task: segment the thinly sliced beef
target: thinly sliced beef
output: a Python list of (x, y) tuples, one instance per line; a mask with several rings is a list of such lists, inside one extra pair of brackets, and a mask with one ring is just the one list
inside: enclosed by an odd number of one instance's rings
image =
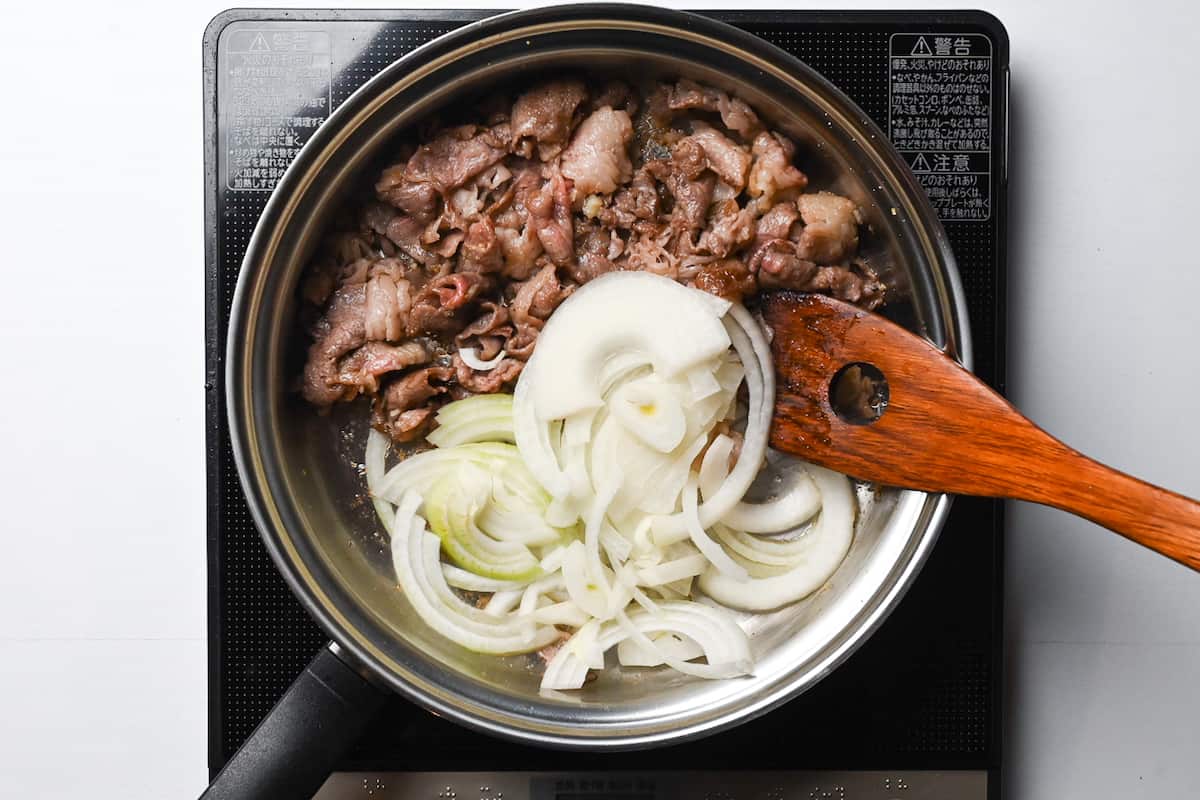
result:
[(637, 221), (655, 220), (661, 212), (661, 200), (654, 177), (645, 166), (636, 171), (630, 184), (617, 192), (611, 204), (603, 207), (595, 214), (595, 218), (605, 226), (627, 230), (633, 228)]
[(559, 304), (570, 294), (573, 289), (560, 283), (553, 263), (543, 267), (529, 280), (516, 284), (516, 292), (509, 306), (510, 315), (515, 331), (504, 347), (510, 355), (523, 359), (528, 358), (532, 353), (536, 339), (545, 321)]
[(514, 333), (514, 329), (509, 323), (508, 307), (495, 302), (488, 301), (481, 304), (484, 313), (455, 336), (455, 344), (460, 347), (475, 347), (477, 357), (483, 360), (489, 360), (496, 356)]
[(386, 236), (403, 252), (419, 264), (426, 266), (436, 265), (441, 259), (436, 253), (428, 249), (421, 240), (427, 227), (415, 218), (398, 215), (388, 223)]
[(624, 242), (613, 230), (592, 222), (577, 227), (575, 248), (577, 256), (575, 262), (568, 267), (571, 279), (582, 284), (600, 275), (618, 268), (615, 262), (624, 252)]
[(883, 288), (873, 274), (865, 275), (845, 266), (820, 266), (802, 290), (826, 293), (843, 300), (859, 305), (869, 310), (878, 306), (883, 300)]
[(571, 183), (561, 175), (555, 175), (538, 192), (530, 194), (526, 204), (539, 241), (547, 256), (557, 265), (568, 265), (574, 260), (573, 219), (571, 208)]
[(410, 441), (422, 436), (432, 427), (436, 405), (428, 402), (448, 391), (447, 383), (453, 378), (453, 370), (446, 367), (428, 367), (413, 371), (387, 383), (375, 399), (373, 404), (372, 425), (398, 442)]
[(706, 172), (706, 161), (702, 148), (693, 139), (685, 138), (676, 143), (670, 151), (670, 158), (647, 163), (648, 173), (663, 183), (672, 200), (671, 223), (682, 230), (693, 232), (703, 227), (709, 206), (712, 202), (716, 180), (715, 175)]
[(700, 267), (693, 282), (694, 287), (734, 302), (741, 302), (745, 297), (754, 293), (758, 289), (754, 274), (744, 260), (733, 258), (713, 262)]
[(455, 273), (437, 276), (430, 280), (414, 297), (408, 321), (408, 335), (452, 333), (461, 328), (467, 308), (489, 284), (488, 278), (478, 273)]
[(399, 209), (418, 220), (427, 222), (436, 216), (438, 199), (437, 190), (433, 184), (426, 182), (416, 182), (405, 178), (406, 165), (396, 165), (385, 170), (375, 186), (376, 195), (382, 200)]
[(504, 266), (504, 253), (502, 245), (497, 236), (494, 224), (490, 218), (483, 217), (471, 224), (462, 243), (462, 252), (458, 267), (462, 272), (481, 273), (489, 273), (498, 271)]
[(693, 126), (693, 132), (690, 137), (701, 149), (708, 165), (724, 182), (738, 193), (746, 186), (747, 175), (751, 164), (751, 156), (741, 147), (715, 128), (697, 121)]
[(465, 363), (459, 354), (455, 353), (453, 357), (453, 363), (458, 384), (473, 393), (495, 393), (512, 386), (525, 366), (525, 361), (510, 357), (506, 358), (490, 370), (475, 370)]
[(497, 141), (497, 135), (492, 129), (481, 129), (470, 124), (449, 130), (418, 149), (406, 164), (403, 179), (408, 182), (428, 184), (443, 195), (450, 189), (460, 186), (505, 156), (507, 152), (506, 147)]
[(518, 284), (515, 296), (510, 306), (510, 312), (513, 322), (518, 325), (534, 322), (542, 323), (547, 319), (557, 306), (571, 294), (572, 288), (561, 285), (553, 265), (546, 265), (537, 274), (527, 281)]
[(755, 136), (752, 148), (753, 162), (749, 174), (747, 190), (751, 197), (762, 198), (767, 202), (772, 202), (777, 194), (793, 190), (802, 191), (807, 185), (807, 177), (791, 163), (795, 148), (788, 140), (772, 132), (764, 131)]
[(853, 255), (858, 245), (856, 206), (852, 201), (839, 195), (823, 191), (813, 194), (803, 194), (798, 200), (799, 211), (805, 225), (799, 240), (799, 253), (801, 257), (821, 264), (836, 264)]
[(307, 401), (324, 409), (344, 398), (345, 388), (339, 381), (339, 359), (365, 343), (365, 282), (346, 282), (333, 292), (324, 313), (313, 330), (314, 340), (310, 346), (301, 382), (301, 393)]
[[(645, 270), (735, 301), (779, 287), (827, 293), (871, 309), (883, 302), (883, 284), (867, 264), (857, 259), (859, 212), (850, 200), (824, 191), (806, 194), (808, 179), (793, 161), (796, 146), (786, 137), (767, 129), (744, 101), (686, 79), (640, 91), (621, 81), (593, 82), (561, 77), (528, 87), (516, 96), (495, 92), (449, 114), (472, 124), (417, 130), (423, 145), (401, 144), (358, 206), (338, 218), (301, 283), (299, 323), (312, 336), (300, 392), (318, 409), (363, 394), (375, 397), (374, 424), (400, 442), (420, 437), (433, 426), (435, 408), (453, 399), (511, 388), (554, 309), (577, 287), (613, 270)], [(470, 368), (458, 352), (468, 349), (483, 360), (500, 359), (490, 371)]]
[(797, 254), (796, 244), (788, 240), (776, 238), (757, 243), (749, 261), (749, 265), (752, 271), (756, 272), (760, 287), (765, 289), (777, 288), (812, 291), (811, 282), (816, 274), (817, 265)]
[(673, 111), (680, 111), (694, 109), (718, 113), (726, 127), (748, 139), (752, 138), (761, 128), (761, 123), (753, 110), (740, 99), (731, 97), (723, 91), (710, 87), (702, 86), (688, 79), (682, 79), (672, 86), (668, 86), (666, 92), (667, 107)]
[(638, 95), (629, 84), (620, 80), (610, 80), (603, 85), (591, 101), (592, 110), (607, 106), (616, 109), (625, 111), (631, 115), (636, 114), (639, 107)]
[(634, 136), (630, 114), (606, 106), (596, 110), (582, 122), (562, 155), (561, 171), (564, 176), (573, 181), (576, 195), (580, 200), (590, 194), (609, 194), (631, 179), (633, 170), (627, 147)]
[(773, 206), (758, 220), (756, 228), (756, 239), (788, 239), (795, 224), (799, 218), (799, 213), (795, 203), (789, 202), (782, 202)]
[(535, 87), (519, 96), (513, 106), (512, 115), (511, 135), (514, 142), (529, 136), (541, 145), (561, 145), (566, 143), (570, 135), (572, 121), (576, 110), (587, 97), (587, 92), (582, 82), (575, 80), (555, 80)]
[(676, 279), (679, 271), (679, 258), (667, 248), (672, 232), (664, 226), (661, 230), (639, 235), (631, 240), (628, 250), (628, 257), (624, 265), (626, 269), (644, 271)]
[(714, 207), (709, 226), (700, 237), (699, 244), (700, 248), (716, 256), (723, 258), (751, 242), (755, 235), (755, 216), (751, 208), (740, 208), (735, 200), (729, 200)]
[(372, 265), (364, 296), (365, 308), (364, 333), (367, 340), (378, 341), (397, 341), (404, 337), (407, 325), (406, 320), (412, 305), (412, 284), (402, 263), (396, 259), (383, 259)]
[(535, 226), (527, 222), (519, 229), (500, 227), (496, 229), (496, 236), (500, 243), (503, 260), (502, 274), (506, 277), (519, 280), (527, 278), (536, 268), (536, 261), (543, 251)]
[(797, 243), (775, 239), (757, 244), (749, 265), (756, 272), (759, 288), (764, 289), (789, 289), (799, 291), (825, 293), (871, 310), (883, 303), (884, 287), (874, 272), (865, 262), (858, 260), (851, 265), (822, 266), (800, 257)]
[(416, 365), (426, 363), (431, 359), (427, 345), (414, 340), (400, 345), (391, 345), (377, 341), (370, 341), (343, 358), (339, 363), (338, 382), (344, 388), (341, 399), (348, 400), (360, 394), (373, 394), (378, 391), (380, 378), (392, 372), (397, 372)]

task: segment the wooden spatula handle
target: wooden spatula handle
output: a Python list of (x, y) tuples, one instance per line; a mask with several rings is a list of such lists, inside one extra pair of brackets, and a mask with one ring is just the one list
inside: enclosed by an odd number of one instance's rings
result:
[[(1091, 520), (1194, 569), (1200, 570), (1200, 503), (1109, 468), (1073, 450), (1033, 424), (992, 389), (924, 339), (879, 316), (824, 296), (778, 293), (764, 298), (763, 314), (773, 333), (772, 345), (779, 381), (771, 445), (841, 472), (873, 482), (928, 491), (1020, 499), (1053, 506)], [(856, 361), (873, 365), (885, 375), (890, 398), (882, 417), (867, 425), (848, 422), (835, 412), (830, 401), (830, 383), (843, 367)]]
[(1070, 455), (1062, 460), (1059, 474), (1065, 474), (1064, 479), (1046, 485), (1022, 498), (1053, 506), (1086, 518), (1196, 570), (1200, 570), (1200, 503), (1108, 467), (1067, 448)]

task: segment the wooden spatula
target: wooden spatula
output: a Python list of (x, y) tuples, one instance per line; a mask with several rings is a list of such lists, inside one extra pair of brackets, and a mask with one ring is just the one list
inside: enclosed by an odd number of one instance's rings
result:
[(879, 484), (937, 492), (1018, 499), (1052, 506), (1089, 519), (1196, 570), (1200, 570), (1200, 503), (1116, 471), (1079, 453), (1041, 430), (989, 387), (926, 340), (877, 315), (824, 296), (779, 292), (764, 297), (763, 314), (770, 329), (778, 383), (771, 446), (837, 471)]

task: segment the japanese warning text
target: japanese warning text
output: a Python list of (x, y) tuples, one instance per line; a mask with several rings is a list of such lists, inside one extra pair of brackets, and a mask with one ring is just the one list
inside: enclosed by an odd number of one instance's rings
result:
[(891, 37), (889, 56), (889, 137), (924, 187), (940, 217), (947, 221), (983, 221), (991, 218), (991, 162), (992, 50), (990, 40), (982, 34), (896, 34)]
[(330, 114), (331, 59), (329, 35), (321, 31), (232, 30), (225, 54), (221, 87), (218, 94), (225, 126), (224, 146), (226, 186), (232, 190), (270, 191), (302, 147)]

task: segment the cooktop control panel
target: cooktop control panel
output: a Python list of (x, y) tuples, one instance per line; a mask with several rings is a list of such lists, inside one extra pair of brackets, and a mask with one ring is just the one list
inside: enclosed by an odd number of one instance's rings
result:
[(315, 800), (489, 800), (980, 800), (987, 797), (987, 771), (855, 771), (648, 773), (558, 774), (550, 772), (342, 772), (331, 776)]

